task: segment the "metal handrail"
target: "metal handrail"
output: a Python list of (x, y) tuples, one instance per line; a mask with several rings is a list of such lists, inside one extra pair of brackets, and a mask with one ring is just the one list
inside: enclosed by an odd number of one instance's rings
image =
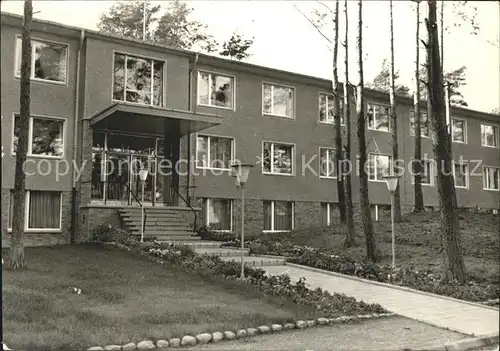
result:
[(178, 188), (174, 187), (171, 187), (171, 189), (175, 191), (175, 192), (187, 205), (190, 208), (194, 215), (193, 227), (193, 231), (195, 230), (197, 221), (197, 213), (196, 211), (186, 199), (179, 193)]
[[(140, 206), (140, 207), (144, 209), (144, 213), (143, 228), (146, 228), (147, 213), (145, 208), (142, 203), (138, 198), (129, 185), (124, 181), (120, 179), (119, 181), (118, 179), (118, 183), (125, 185), (136, 201)], [(106, 182), (109, 183), (108, 179)]]

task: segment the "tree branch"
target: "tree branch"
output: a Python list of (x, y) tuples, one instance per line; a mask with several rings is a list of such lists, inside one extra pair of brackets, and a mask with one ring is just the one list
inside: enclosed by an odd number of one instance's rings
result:
[(326, 36), (317, 25), (294, 4), (292, 4), (297, 11), (301, 13), (304, 18), (307, 19), (310, 24), (318, 31), (321, 36), (331, 44), (333, 44), (331, 39)]
[(330, 13), (330, 14), (334, 15), (334, 14), (331, 8), (327, 5), (322, 2), (323, 1), (316, 0), (316, 2), (326, 8)]

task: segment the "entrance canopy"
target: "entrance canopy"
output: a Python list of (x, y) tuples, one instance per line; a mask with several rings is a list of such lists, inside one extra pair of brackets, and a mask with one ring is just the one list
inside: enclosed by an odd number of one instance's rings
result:
[(199, 113), (188, 111), (173, 109), (144, 106), (122, 103), (116, 103), (96, 113), (89, 118), (90, 124), (93, 128), (106, 129), (110, 129), (118, 131), (133, 131), (137, 133), (157, 133), (164, 130), (165, 123), (178, 122), (180, 126), (180, 136), (195, 132), (214, 126), (221, 124), (223, 118), (213, 114)]

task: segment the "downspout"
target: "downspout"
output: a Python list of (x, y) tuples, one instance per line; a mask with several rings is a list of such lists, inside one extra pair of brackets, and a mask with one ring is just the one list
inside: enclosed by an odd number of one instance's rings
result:
[[(189, 73), (189, 82), (188, 103), (190, 112), (196, 112), (196, 104), (194, 104), (194, 100), (192, 96), (193, 94), (194, 73), (199, 59), (199, 54), (196, 52), (194, 61)], [(187, 147), (188, 161), (188, 166), (187, 189), (186, 188), (187, 194), (187, 198), (189, 205), (193, 205), (191, 203), (191, 166), (192, 168), (191, 161), (191, 146), (192, 142), (191, 133), (189, 127), (188, 134), (188, 143)]]
[[(84, 42), (85, 38), (85, 32), (82, 28), (80, 35), (80, 41), (78, 50), (77, 54), (76, 71), (75, 104), (74, 120), (73, 151), (73, 160), (72, 165), (74, 165), (77, 159), (78, 135), (79, 112), (80, 92), (80, 81), (81, 71), (80, 67), (81, 61), (81, 55)], [(77, 222), (77, 212), (76, 207), (77, 203), (76, 198), (76, 187), (75, 170), (73, 169), (71, 173), (72, 187), (72, 197), (71, 230), (70, 243), (74, 243), (76, 234)]]

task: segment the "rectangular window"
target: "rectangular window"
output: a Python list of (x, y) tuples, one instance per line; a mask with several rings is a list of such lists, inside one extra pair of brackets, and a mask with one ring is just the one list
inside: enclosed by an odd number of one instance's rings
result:
[(263, 83), (263, 113), (265, 114), (277, 116), (293, 118), (294, 116), (294, 88), (288, 87), (272, 84), (267, 83)]
[(494, 167), (489, 167), (485, 166), (487, 167), (483, 167), (483, 188), (486, 190), (494, 190), (498, 191), (500, 187), (500, 168)]
[(368, 103), (367, 105), (368, 125), (368, 129), (371, 130), (390, 132), (390, 107), (382, 105), (372, 103)]
[(337, 211), (337, 204), (331, 203), (321, 203), (321, 208), (322, 226), (330, 226), (339, 222), (334, 219), (338, 219), (336, 215)]
[(453, 142), (458, 143), (467, 143), (467, 124), (465, 120), (457, 119), (453, 118), (452, 121), (452, 138)]
[[(37, 40), (32, 40), (32, 53), (31, 72), (30, 79), (54, 82), (66, 84), (67, 80), (67, 66), (68, 46), (69, 45)], [(20, 77), (21, 73), (22, 39), (21, 37), (17, 37), (16, 48), (16, 77)]]
[(264, 231), (290, 231), (294, 229), (294, 206), (293, 202), (281, 201), (263, 201), (264, 209)]
[[(422, 161), (421, 182), (422, 185), (434, 186), (433, 164), (433, 161), (424, 159), (420, 161)], [(414, 175), (412, 172), (412, 176), (413, 175), (411, 180), (412, 184), (415, 184), (414, 179)]]
[(234, 150), (234, 139), (225, 137), (198, 135), (196, 147), (196, 157), (197, 161), (196, 163), (198, 168), (217, 169), (230, 170), (233, 162)]
[(232, 200), (228, 199), (206, 199), (205, 206), (205, 211), (206, 225), (214, 230), (219, 231), (232, 231)]
[(455, 183), (455, 187), (460, 188), (466, 188), (466, 190), (469, 186), (469, 171), (468, 164), (460, 163), (454, 163), (453, 166), (454, 177)]
[[(28, 149), (28, 156), (37, 156), (62, 158), (64, 154), (64, 120), (46, 117), (30, 117), (29, 126)], [(17, 147), (19, 132), (19, 115), (15, 115), (14, 120), (12, 154), (15, 155)]]
[[(430, 132), (428, 115), (427, 112), (422, 112), (421, 110), (420, 114), (421, 130), (421, 136), (424, 137), (430, 137)], [(413, 137), (415, 134), (415, 113), (412, 109), (410, 112), (410, 133)]]
[(481, 124), (481, 145), (487, 147), (498, 147), (498, 126), (486, 124)]
[(293, 153), (294, 146), (290, 144), (285, 144), (269, 142), (263, 142), (263, 148), (262, 153), (263, 165), (262, 172), (265, 174), (272, 174), (293, 175), (293, 163), (294, 151)]
[(368, 166), (369, 180), (374, 181), (384, 181), (384, 177), (391, 174), (392, 161), (392, 157), (387, 155), (369, 154)]
[(164, 62), (151, 59), (141, 58), (124, 54), (116, 53), (114, 56), (114, 73), (113, 100), (156, 106), (163, 106), (163, 96), (164, 92), (163, 81), (164, 81), (163, 74)]
[[(319, 121), (325, 123), (331, 124), (335, 124), (335, 119), (333, 114), (334, 96), (322, 93), (319, 96)], [(341, 125), (345, 125), (345, 121), (343, 113), (343, 100), (339, 100), (339, 104), (340, 110), (339, 109), (340, 121)]]
[[(49, 191), (32, 191), (26, 191), (26, 201), (25, 206), (27, 217), (27, 219), (25, 214), (25, 224), (24, 228), (27, 230), (61, 230), (61, 192)], [(12, 230), (13, 220), (12, 216), (14, 203), (13, 198), (13, 190), (10, 194), (9, 215), (9, 230)]]
[(198, 72), (198, 103), (202, 105), (225, 108), (229, 109), (233, 109), (234, 105), (234, 77), (214, 73), (202, 72)]
[(329, 148), (325, 148), (319, 147), (320, 157), (320, 178), (336, 178), (336, 166), (335, 149)]

